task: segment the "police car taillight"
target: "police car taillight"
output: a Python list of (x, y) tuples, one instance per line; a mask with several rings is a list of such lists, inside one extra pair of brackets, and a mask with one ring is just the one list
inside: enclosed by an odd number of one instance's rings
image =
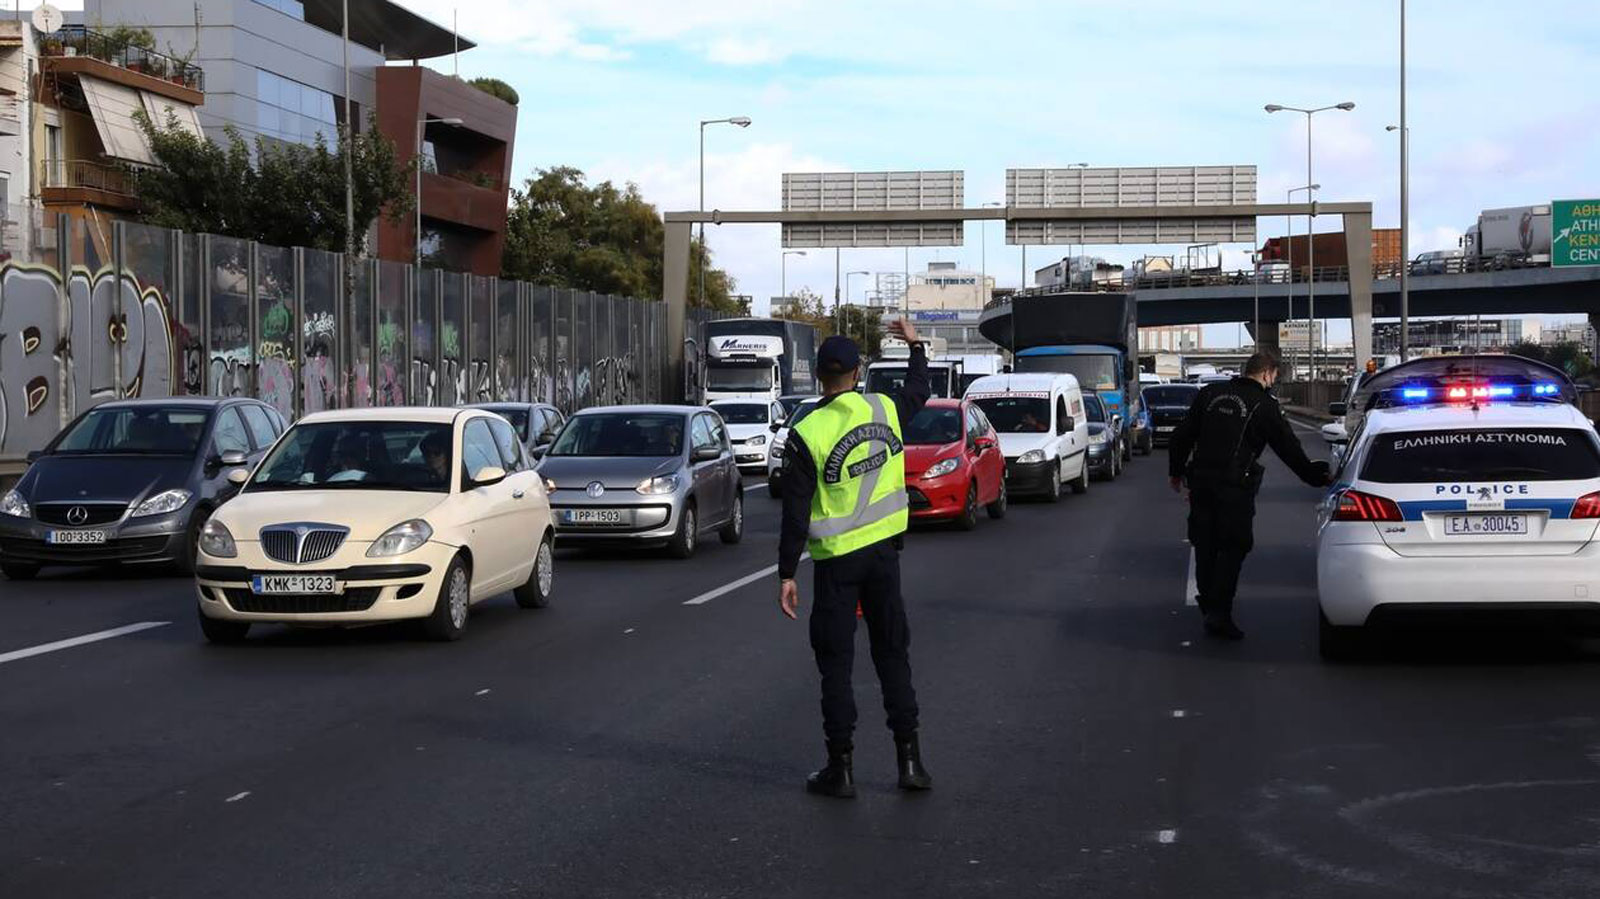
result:
[(1594, 492), (1579, 497), (1573, 505), (1570, 518), (1575, 519), (1595, 519), (1600, 518), (1600, 492)]
[(1390, 499), (1353, 490), (1344, 490), (1338, 496), (1337, 504), (1332, 515), (1333, 521), (1401, 521), (1403, 517), (1398, 505)]

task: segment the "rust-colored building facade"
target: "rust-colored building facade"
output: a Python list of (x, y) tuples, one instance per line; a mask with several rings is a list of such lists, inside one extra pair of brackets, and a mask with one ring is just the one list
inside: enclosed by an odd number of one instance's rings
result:
[[(423, 264), (487, 275), (499, 275), (504, 242), (517, 108), (463, 81), (420, 66), (388, 66), (377, 69), (377, 116), (379, 130), (395, 144), (398, 161), (406, 165), (421, 152), (422, 170), (420, 178), (421, 252)], [(380, 258), (414, 263), (419, 250), (415, 213), (399, 223), (382, 217), (378, 224), (377, 247)]]

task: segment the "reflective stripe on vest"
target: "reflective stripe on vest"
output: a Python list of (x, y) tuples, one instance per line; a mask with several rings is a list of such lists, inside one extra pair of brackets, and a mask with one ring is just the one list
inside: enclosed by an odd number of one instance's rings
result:
[[(813, 499), (807, 542), (813, 557), (819, 559), (842, 555), (903, 532), (907, 526), (909, 503), (904, 480), (904, 454), (897, 416), (887, 396), (865, 395), (844, 394), (802, 419), (793, 432), (804, 441), (818, 470), (817, 489)], [(864, 446), (867, 453), (852, 463), (849, 458)]]

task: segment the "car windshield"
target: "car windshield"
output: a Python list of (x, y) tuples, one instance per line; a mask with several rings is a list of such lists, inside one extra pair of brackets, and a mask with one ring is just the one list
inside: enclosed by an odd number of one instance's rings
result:
[(1590, 433), (1576, 429), (1555, 428), (1475, 429), (1396, 432), (1376, 435), (1360, 477), (1379, 483), (1405, 483), (1474, 482), (1485, 479), (1508, 479), (1525, 481), (1584, 480), (1600, 477), (1600, 451)]
[(925, 444), (942, 445), (959, 441), (962, 436), (962, 416), (958, 409), (943, 407), (925, 407), (913, 417), (905, 431), (904, 442), (908, 444)]
[(1146, 403), (1150, 405), (1169, 406), (1189, 406), (1198, 392), (1196, 388), (1176, 386), (1158, 386), (1145, 388), (1143, 394)]
[(1096, 423), (1105, 423), (1107, 419), (1104, 409), (1098, 396), (1086, 392), (1083, 397), (1086, 411), (1087, 422)]
[(1085, 354), (1067, 355), (1026, 355), (1018, 357), (1016, 371), (1021, 372), (1040, 372), (1067, 373), (1075, 376), (1083, 390), (1114, 390), (1121, 386), (1115, 356), (1104, 354), (1089, 355)]
[[(864, 389), (868, 393), (895, 394), (901, 389), (909, 371), (905, 365), (886, 367), (876, 367), (869, 370)], [(928, 370), (931, 397), (951, 398), (951, 375), (949, 366), (931, 365)]]
[(998, 433), (1044, 433), (1050, 430), (1050, 415), (1049, 400), (1041, 397), (1000, 396), (974, 399)]
[(722, 391), (764, 392), (772, 388), (772, 368), (770, 364), (737, 366), (715, 365), (708, 367), (706, 374), (706, 386), (709, 391)]
[(548, 456), (632, 457), (651, 456), (659, 457), (681, 454), (686, 419), (682, 414), (605, 412), (576, 415), (572, 418), (550, 449)]
[(806, 401), (811, 398), (800, 396), (785, 396), (778, 399), (787, 415), (792, 414), (801, 403)]
[(529, 415), (527, 408), (518, 406), (510, 407), (488, 406), (482, 408), (499, 415), (507, 420), (519, 434), (526, 434), (528, 425)]
[(448, 492), (452, 467), (452, 435), (449, 423), (358, 420), (295, 424), (256, 471), (246, 490), (340, 489)]
[(90, 411), (64, 433), (52, 451), (67, 454), (92, 454), (193, 455), (201, 444), (211, 412), (207, 409), (190, 406), (160, 407), (142, 407), (100, 408)]
[(720, 403), (711, 407), (729, 424), (764, 424), (768, 423), (769, 410), (765, 404), (757, 403)]

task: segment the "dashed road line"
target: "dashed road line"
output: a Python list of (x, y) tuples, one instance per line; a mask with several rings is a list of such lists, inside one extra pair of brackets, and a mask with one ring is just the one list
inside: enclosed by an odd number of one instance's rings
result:
[(1190, 549), (1184, 600), (1185, 606), (1196, 606), (1198, 590), (1196, 576), (1196, 570), (1195, 551), (1191, 545)]
[(148, 621), (123, 626), (0, 654), (0, 664), (11, 662), (49, 653), (131, 634), (171, 624), (167, 621)]
[(1157, 841), (1162, 844), (1174, 844), (1177, 840), (1177, 829), (1165, 829), (1159, 831), (1157, 835)]
[[(704, 604), (712, 600), (759, 580), (769, 577), (777, 572), (778, 566), (774, 564), (707, 592), (701, 594), (683, 603), (691, 606)], [(809, 553), (803, 553), (801, 557), (802, 562), (809, 559)]]

